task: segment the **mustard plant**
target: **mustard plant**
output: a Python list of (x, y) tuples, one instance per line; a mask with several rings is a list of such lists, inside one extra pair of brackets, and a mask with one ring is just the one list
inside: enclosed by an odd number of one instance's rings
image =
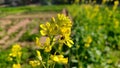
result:
[(22, 53), (21, 49), (22, 49), (20, 45), (18, 44), (14, 44), (12, 47), (11, 52), (10, 52), (8, 57), (10, 61), (14, 62), (13, 63), (12, 68), (21, 68), (21, 63), (20, 65)]
[[(37, 45), (39, 49), (37, 50), (36, 51), (37, 56), (36, 54), (37, 59), (30, 61), (30, 63), (32, 66), (33, 67), (39, 67), (50, 68), (48, 67), (54, 68), (56, 63), (61, 64), (68, 64), (68, 57), (64, 57), (64, 52), (62, 52), (63, 46), (65, 45), (69, 48), (71, 48), (74, 43), (71, 38), (70, 35), (71, 35), (71, 31), (72, 23), (70, 19), (66, 16), (63, 14), (58, 14), (57, 17), (53, 17), (50, 19), (52, 20), (43, 24), (40, 24), (40, 31), (41, 37), (39, 38), (40, 37), (36, 37), (36, 45)], [(43, 54), (44, 53), (46, 53), (46, 58), (44, 58)], [(45, 39), (44, 41), (40, 39), (44, 37)], [(42, 52), (41, 54), (41, 50), (43, 50), (43, 53)]]

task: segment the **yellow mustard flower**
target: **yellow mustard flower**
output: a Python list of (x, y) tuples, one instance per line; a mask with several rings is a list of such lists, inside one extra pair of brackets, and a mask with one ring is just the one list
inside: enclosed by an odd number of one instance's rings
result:
[(41, 39), (37, 37), (36, 36), (36, 41), (35, 42), (37, 46), (41, 49), (44, 49), (45, 47), (43, 44), (43, 42), (41, 42)]
[(64, 56), (62, 55), (52, 55), (50, 56), (53, 61), (59, 63), (67, 64), (68, 62), (68, 58), (64, 58)]
[(21, 50), (21, 46), (17, 44), (15, 44), (14, 46), (13, 44), (12, 51), (13, 52), (19, 52)]
[(56, 62), (59, 62), (59, 60), (58, 56), (52, 55), (51, 56), (52, 60)]
[(60, 63), (67, 64), (68, 62), (68, 58), (64, 58), (64, 56), (63, 55), (59, 55), (58, 57), (60, 62), (61, 61)]
[(119, 1), (117, 0), (115, 2), (114, 0), (114, 5), (118, 6), (119, 5)]
[(61, 33), (62, 35), (66, 35), (70, 36), (71, 32), (71, 28), (62, 27), (61, 29), (60, 27)]
[(88, 36), (85, 40), (86, 43), (91, 43), (92, 41), (92, 37), (90, 36)]
[(71, 21), (68, 17), (63, 14), (58, 14), (57, 17), (57, 22), (59, 23), (57, 23), (59, 27), (71, 27), (72, 26), (72, 22)]
[(40, 26), (42, 30), (40, 30), (40, 32), (42, 36), (47, 36), (45, 35), (50, 36), (58, 34), (58, 25), (55, 23), (48, 22), (45, 24), (41, 24)]
[(64, 43), (65, 44), (69, 47), (73, 47), (72, 46), (74, 43), (69, 36), (65, 35), (61, 35), (59, 41), (60, 43)]
[(84, 46), (88, 48), (89, 46), (90, 48), (90, 44), (92, 41), (92, 37), (91, 36), (87, 36), (87, 38), (83, 41), (85, 42)]
[(45, 35), (49, 34), (49, 31), (47, 30), (50, 30), (50, 23), (48, 22), (45, 24), (41, 24), (40, 27), (42, 30), (40, 30), (41, 35), (45, 36)]
[(52, 40), (48, 37), (47, 37), (45, 42), (44, 45), (45, 46), (50, 46), (50, 40)]
[(114, 1), (113, 11), (116, 10), (117, 6), (119, 5), (119, 1), (115, 0), (117, 1)]
[(49, 29), (49, 34), (53, 36), (54, 34), (54, 36), (59, 34), (59, 27), (57, 23), (51, 23), (51, 27), (50, 28), (52, 29)]
[(11, 53), (8, 55), (14, 57), (19, 57), (20, 58), (22, 54), (21, 50), (21, 46), (17, 44), (13, 45), (13, 46), (11, 50)]
[(52, 20), (55, 24), (55, 19), (56, 18), (52, 17)]
[(21, 68), (21, 65), (19, 64), (13, 64), (12, 68)]
[(85, 43), (84, 45), (86, 48), (90, 47), (90, 44), (89, 43)]
[(50, 52), (52, 49), (52, 47), (50, 46), (46, 46), (45, 48), (45, 52)]
[(36, 50), (38, 51), (36, 51), (38, 59), (41, 60), (42, 60), (42, 57), (40, 51)]
[(36, 60), (32, 60), (34, 61), (29, 61), (29, 64), (33, 67), (39, 66), (40, 64), (40, 62)]
[(36, 45), (41, 46), (40, 40), (37, 36), (36, 39)]
[(51, 43), (50, 39), (51, 40), (49, 37), (47, 37), (45, 42), (43, 46), (45, 46), (45, 52), (50, 52), (52, 49), (52, 45), (54, 45), (54, 42)]

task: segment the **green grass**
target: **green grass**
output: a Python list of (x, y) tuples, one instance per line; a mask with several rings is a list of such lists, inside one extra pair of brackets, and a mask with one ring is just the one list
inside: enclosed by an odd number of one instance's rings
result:
[(46, 12), (60, 12), (63, 8), (67, 6), (68, 5), (58, 5), (44, 6), (38, 6), (34, 5), (32, 6), (28, 6), (14, 7), (0, 7), (0, 16), (5, 16), (11, 14), (26, 14), (33, 13)]

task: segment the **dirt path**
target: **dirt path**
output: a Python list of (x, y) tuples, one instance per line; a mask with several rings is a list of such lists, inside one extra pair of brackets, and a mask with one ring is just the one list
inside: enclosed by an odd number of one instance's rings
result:
[(27, 19), (23, 20), (16, 24), (10, 27), (8, 31), (7, 32), (6, 36), (1, 39), (0, 40), (0, 44), (6, 44), (7, 39), (8, 40), (11, 41), (10, 36), (11, 35), (17, 31), (20, 29), (18, 28), (25, 28), (25, 26), (30, 22), (28, 21), (30, 20)]
[[(35, 24), (35, 26), (36, 27), (30, 28), (30, 26), (27, 25), (32, 24), (34, 24), (32, 21), (32, 20), (37, 19), (41, 21), (47, 21), (52, 17), (54, 17), (58, 14), (56, 13), (46, 13), (48, 14), (42, 13), (44, 14), (40, 14), (28, 15), (12, 15), (1, 18), (0, 19), (0, 27), (3, 28), (3, 31), (0, 32), (1, 34), (4, 33), (4, 36), (1, 36), (0, 42), (0, 46), (4, 48), (6, 48), (10, 46), (10, 45), (18, 42), (19, 43), (20, 43), (24, 46), (25, 44), (26, 43), (26, 44), (30, 43), (34, 43), (32, 42), (27, 42), (29, 43), (26, 42), (21, 42), (18, 41), (27, 30), (29, 27), (30, 29), (32, 31), (29, 33), (33, 34), (37, 32), (38, 32), (39, 28), (37, 27), (36, 26), (39, 26), (40, 23)], [(23, 44), (21, 43), (24, 43), (24, 44)]]

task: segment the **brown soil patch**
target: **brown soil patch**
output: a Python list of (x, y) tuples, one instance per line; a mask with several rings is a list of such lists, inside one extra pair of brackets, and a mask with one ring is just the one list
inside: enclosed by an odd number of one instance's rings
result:
[[(3, 29), (0, 33), (4, 35), (5, 36), (1, 36), (0, 34), (1, 37), (0, 42), (0, 46), (4, 48), (6, 48), (15, 43), (19, 43), (23, 46), (27, 44), (28, 45), (33, 45), (34, 41), (33, 42), (29, 42), (23, 41), (25, 42), (20, 42), (18, 41), (22, 36), (28, 29), (29, 28), (29, 24), (35, 24), (33, 22), (32, 21), (32, 20), (37, 19), (41, 21), (48, 21), (48, 20), (52, 18), (50, 17), (54, 17), (58, 14), (56, 13), (42, 13), (40, 14), (33, 14), (29, 15), (31, 14), (21, 15), (12, 15), (1, 18), (0, 19), (0, 27)], [(38, 28), (40, 23), (37, 23), (36, 25), (35, 23), (36, 27), (32, 28), (30, 28), (31, 32), (29, 33), (33, 34), (37, 32), (38, 32), (39, 28)], [(44, 38), (41, 39), (46, 40)], [(30, 43), (32, 44), (29, 44)]]

